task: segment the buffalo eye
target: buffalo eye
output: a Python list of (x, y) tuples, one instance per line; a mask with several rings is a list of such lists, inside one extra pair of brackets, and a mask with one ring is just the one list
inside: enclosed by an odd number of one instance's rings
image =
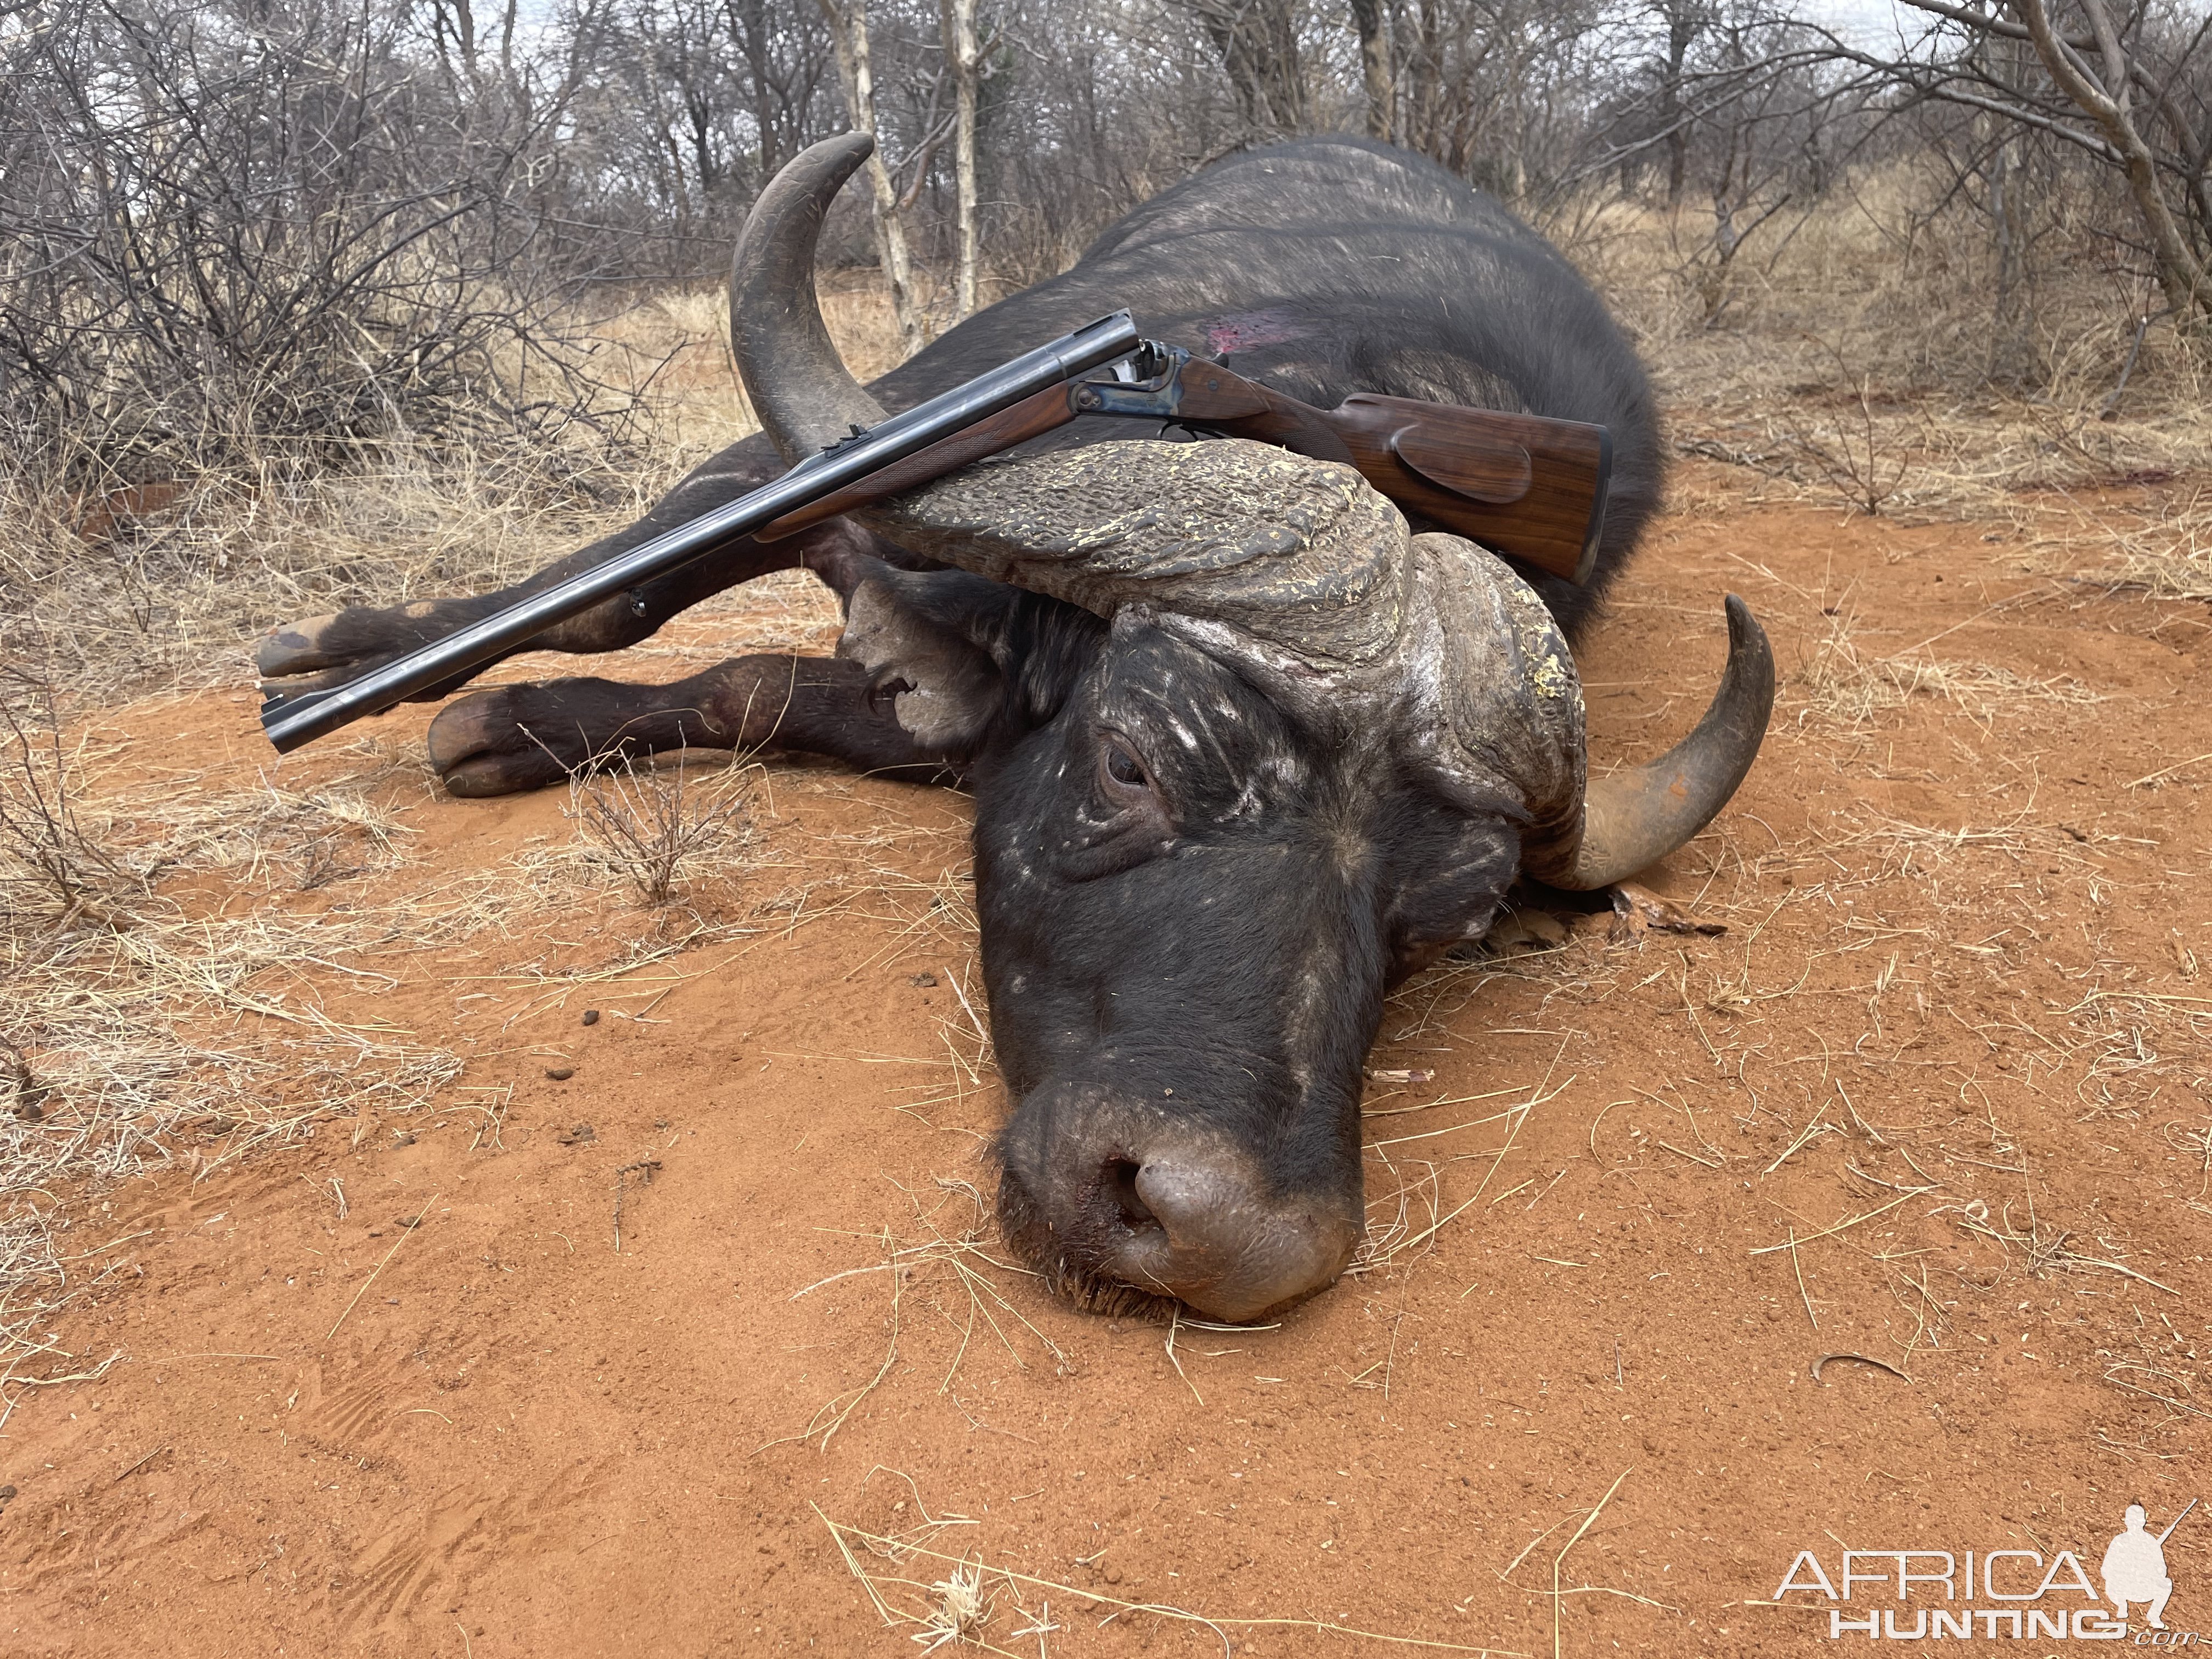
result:
[(1123, 805), (1133, 805), (1152, 793), (1152, 774), (1127, 740), (1116, 734), (1109, 733), (1104, 735), (1100, 762), (1101, 783), (1109, 799)]

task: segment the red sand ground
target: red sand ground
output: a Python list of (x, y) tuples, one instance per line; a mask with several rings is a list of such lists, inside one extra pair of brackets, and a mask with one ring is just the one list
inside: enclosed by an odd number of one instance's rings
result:
[[(561, 916), (519, 908), (495, 945), (380, 963), (401, 989), (333, 1012), (375, 1015), (470, 1053), (463, 1088), (513, 1090), (495, 1139), (453, 1089), (413, 1118), (337, 1124), (194, 1184), (183, 1167), (105, 1194), (128, 1265), (56, 1328), (70, 1352), (125, 1355), (98, 1383), (36, 1391), (0, 1437), (0, 1647), (10, 1654), (416, 1655), (916, 1651), (884, 1627), (824, 1522), (911, 1533), (1073, 1589), (997, 1582), (984, 1636), (1000, 1651), (1206, 1654), (1224, 1637), (1119, 1602), (1169, 1604), (1217, 1620), (1238, 1655), (1386, 1651), (1380, 1643), (1243, 1620), (1305, 1620), (1531, 1654), (1822, 1651), (1829, 1604), (1773, 1592), (1798, 1550), (2075, 1551), (2092, 1573), (2128, 1502), (2162, 1527), (2208, 1480), (2212, 909), (2203, 607), (2154, 605), (2029, 575), (1978, 526), (1904, 527), (1779, 508), (1668, 520), (1584, 664), (1600, 765), (1656, 750), (1693, 719), (1722, 649), (1719, 596), (1744, 592), (1771, 629), (1790, 682), (1769, 747), (1737, 805), (1652, 884), (1726, 936), (1609, 942), (1586, 922), (1564, 945), (1425, 975), (1400, 994), (1373, 1064), (1434, 1069), (1432, 1084), (1376, 1085), (1369, 1187), (1376, 1226), (1452, 1218), (1270, 1329), (1229, 1334), (1113, 1323), (966, 1258), (1005, 1295), (977, 1316), (943, 1249), (904, 1259), (894, 1333), (892, 1248), (959, 1237), (995, 1086), (954, 1091), (955, 983), (974, 982), (962, 798), (778, 762), (759, 856), (709, 917), (787, 929), (713, 943), (629, 980), (546, 996), (464, 976), (569, 937)], [(1838, 615), (1869, 660), (1929, 641), (1923, 656), (2069, 679), (2104, 700), (2021, 700), (1983, 677), (1979, 707), (1923, 692), (1859, 722), (1809, 708), (1803, 676)], [(566, 839), (559, 793), (490, 804), (441, 799), (395, 772), (391, 797), (416, 833), (385, 889)], [(183, 742), (237, 782), (264, 763), (243, 695), (209, 694), (129, 722), (150, 764)], [(2168, 1540), (2168, 1624), (2212, 1632), (2212, 1516), (2201, 1507)], [(947, 1562), (854, 1557), (884, 1580), (933, 1581)], [(825, 1406), (878, 1379), (823, 1447)], [(613, 1242), (617, 1171), (658, 1160), (649, 1187), (630, 1181)]]

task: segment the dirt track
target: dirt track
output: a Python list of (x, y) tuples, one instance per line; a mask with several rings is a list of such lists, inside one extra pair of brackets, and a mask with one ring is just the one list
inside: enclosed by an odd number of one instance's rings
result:
[[(963, 799), (778, 762), (753, 869), (702, 906), (734, 932), (611, 981), (550, 994), (479, 976), (573, 938), (577, 961), (656, 925), (618, 903), (574, 921), (520, 906), (491, 943), (379, 960), (398, 988), (366, 996), (319, 981), (340, 1017), (391, 1021), (471, 1056), (440, 1112), (348, 1122), (195, 1183), (185, 1169), (121, 1187), (78, 1237), (121, 1264), (56, 1328), (80, 1360), (125, 1354), (98, 1382), (39, 1391), (0, 1438), (0, 1646), (15, 1654), (530, 1655), (916, 1651), (880, 1621), (824, 1518), (1085, 1591), (993, 1581), (999, 1649), (1097, 1654), (1218, 1651), (1215, 1632), (1117, 1602), (1164, 1604), (1218, 1620), (1239, 1655), (1402, 1650), (1241, 1619), (1306, 1620), (1538, 1655), (1564, 1653), (1823, 1650), (1827, 1603), (1768, 1604), (1801, 1548), (1836, 1573), (1842, 1549), (2076, 1551), (2090, 1571), (2130, 1501), (2164, 1522), (2204, 1492), (2212, 1109), (2211, 759), (2204, 611), (2053, 583), (1971, 525), (1907, 528), (1795, 508), (1670, 517), (1585, 658), (1595, 765), (1648, 755), (1688, 727), (1721, 658), (1720, 593), (1742, 592), (1768, 624), (1788, 679), (1770, 746), (1736, 805), (1652, 883), (1726, 936), (1608, 941), (1601, 916), (1549, 946), (1432, 972), (1398, 995), (1371, 1065), (1435, 1075), (1373, 1090), (1368, 1190), (1384, 1259), (1263, 1333), (1118, 1325), (1070, 1311), (959, 1243), (996, 1090), (968, 1081)], [(413, 831), (404, 866), (350, 884), (385, 891), (568, 836), (561, 796), (454, 803), (397, 767), (384, 787)], [(237, 787), (265, 763), (242, 692), (114, 720), (130, 733), (121, 771), (224, 756), (201, 787)], [(2201, 1508), (2169, 1540), (2170, 1626), (2212, 1630), (2212, 1522)], [(948, 1561), (892, 1563), (849, 1546), (879, 1578), (943, 1579)], [(296, 902), (349, 902), (345, 882)]]

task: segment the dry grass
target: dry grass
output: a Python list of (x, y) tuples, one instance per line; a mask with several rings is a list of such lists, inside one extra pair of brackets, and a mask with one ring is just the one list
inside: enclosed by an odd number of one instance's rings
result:
[(1997, 715), (2032, 703), (2079, 708), (2103, 702), (2103, 696), (2071, 676), (2031, 678), (2000, 665), (1933, 657), (1921, 646), (1883, 656), (1863, 649), (1858, 635), (1862, 619), (1854, 605), (1836, 606), (1798, 679), (1797, 719), (1801, 726), (1814, 720), (1850, 726), (1866, 725), (1921, 696), (1949, 702), (1985, 727)]
[(2023, 524), (2027, 557), (2032, 568), (2114, 591), (2130, 591), (2155, 600), (2212, 601), (2212, 491), (2199, 484), (2130, 508), (2073, 501), (2052, 506)]
[(2082, 1249), (2074, 1230), (2051, 1226), (2037, 1216), (2032, 1197), (2018, 1206), (2023, 1213), (2016, 1215), (2014, 1203), (2003, 1201), (1995, 1213), (1983, 1199), (1936, 1206), (1931, 1214), (1950, 1213), (1962, 1231), (1995, 1243), (2008, 1253), (2016, 1249), (2029, 1276), (2041, 1278), (2054, 1273), (2109, 1272), (2176, 1297), (2180, 1293), (2118, 1260), (2118, 1249), (2102, 1240), (2095, 1240), (2099, 1255)]
[[(1715, 228), (1710, 211), (1692, 198), (1677, 212), (1611, 199), (1577, 206), (1572, 221), (1552, 227), (1606, 291), (1674, 393), (1716, 411), (1778, 395), (1827, 398), (1832, 407), (1855, 407), (1859, 375), (1871, 374), (1875, 408), (1903, 392), (2008, 383), (2027, 374), (2047, 409), (2101, 408), (2127, 356), (2140, 311), (2109, 280), (2085, 267), (2051, 270), (2011, 327), (1992, 318), (1995, 254), (1985, 223), (1969, 210), (1932, 223), (1928, 216), (1949, 186), (1935, 171), (1905, 164), (1854, 171), (1830, 196), (1791, 205), (1744, 244), (1731, 264), (1729, 301), (1716, 313), (1706, 296)], [(2201, 392), (2203, 367), (2162, 326), (2150, 331), (2120, 414), (2143, 420)]]
[[(2212, 471), (2212, 366), (2162, 326), (2151, 328), (2124, 392), (2116, 397), (2143, 300), (2091, 258), (2045, 272), (2013, 324), (1993, 320), (1994, 257), (1985, 223), (1969, 212), (1939, 209), (1949, 184), (1907, 165), (1852, 175), (1827, 199), (1788, 208), (1765, 224), (1730, 263), (1725, 302), (1714, 308), (1712, 216), (1692, 201), (1677, 213), (1611, 201), (1578, 204), (1553, 228), (1607, 295), (1654, 368), (1678, 450), (1729, 464), (1733, 477), (1690, 488), (1691, 501), (1796, 500), (1912, 519), (1982, 517), (2020, 520), (2031, 535), (2063, 534), (2078, 496)], [(2202, 508), (2125, 501), (2113, 507), (2114, 529), (2130, 540), (2144, 536), (2154, 562), (2124, 576), (2157, 592), (2160, 571), (2180, 548), (2182, 587), (2204, 575), (2186, 567), (2204, 545)], [(2198, 526), (2172, 538), (2175, 518)]]
[[(1491, 1656), (1510, 1650), (1368, 1630), (1303, 1618), (1210, 1616), (1162, 1603), (1134, 1601), (1024, 1572), (976, 1554), (955, 1554), (930, 1547), (940, 1531), (950, 1526), (976, 1524), (966, 1517), (931, 1518), (896, 1533), (881, 1533), (833, 1519), (814, 1506), (848, 1570), (862, 1588), (886, 1629), (910, 1631), (910, 1638), (928, 1653), (957, 1641), (1013, 1657), (1014, 1650), (998, 1643), (1037, 1639), (1042, 1649), (1047, 1634), (1076, 1631), (1070, 1608), (1076, 1609), (1095, 1627), (1145, 1616), (1164, 1623), (1206, 1628), (1231, 1652), (1232, 1631), (1297, 1631), (1423, 1650)], [(990, 1631), (1001, 1600), (1013, 1607), (1004, 1632)], [(1056, 1621), (1050, 1605), (1056, 1598), (1062, 1610)]]
[[(0, 477), (0, 652), (11, 665), (0, 746), (0, 1396), (75, 1367), (68, 1357), (43, 1353), (30, 1331), (104, 1265), (69, 1267), (76, 1194), (187, 1153), (198, 1170), (315, 1131), (331, 1118), (416, 1109), (459, 1073), (458, 1058), (394, 1025), (342, 1021), (325, 1010), (323, 988), (393, 984), (362, 963), (382, 951), (447, 945), (503, 927), (516, 905), (558, 902), (611, 875), (663, 908), (696, 879), (726, 872), (745, 849), (754, 773), (739, 765), (702, 780), (636, 768), (579, 782), (576, 842), (418, 890), (404, 900), (307, 908), (295, 901), (391, 868), (404, 856), (406, 825), (374, 802), (414, 761), (393, 763), (371, 738), (318, 752), (369, 760), (356, 775), (310, 787), (204, 788), (188, 769), (153, 787), (92, 791), (100, 763), (63, 714), (154, 688), (170, 692), (247, 681), (250, 641), (271, 623), (351, 604), (386, 605), (510, 584), (581, 542), (630, 521), (690, 466), (753, 425), (727, 367), (726, 321), (718, 295), (664, 295), (608, 329), (623, 361), (661, 365), (656, 465), (615, 471), (570, 452), (530, 467), (391, 448), (380, 464), (343, 477), (242, 484), (194, 479), (99, 501), (32, 496), (16, 475)], [(532, 1006), (646, 971), (641, 994), (665, 994), (652, 970), (684, 950), (741, 931), (691, 918), (691, 925), (628, 930), (602, 961), (516, 963), (498, 980)], [(748, 586), (702, 610), (718, 651), (819, 646), (836, 607), (817, 581), (796, 573)], [(831, 324), (863, 374), (891, 366), (896, 337), (875, 297), (864, 289), (830, 295)], [(216, 886), (252, 902), (210, 907), (195, 892)], [(638, 655), (699, 655), (698, 647), (647, 645)]]
[(2203, 1097), (2212, 1091), (2212, 996), (2164, 994), (2125, 987), (2092, 990), (2067, 1014), (2069, 1054), (2083, 1056), (2083, 1070), (2074, 1088), (2076, 1099), (2096, 1116), (2134, 1116), (2176, 1084), (2175, 1102)]
[[(0, 1362), (9, 1366), (34, 1351), (29, 1328), (73, 1292), (70, 1195), (189, 1153), (197, 1170), (305, 1135), (333, 1116), (415, 1109), (459, 1071), (458, 1058), (392, 1024), (340, 1019), (325, 1010), (323, 986), (396, 983), (358, 963), (381, 949), (422, 938), (424, 918), (405, 906), (297, 907), (287, 900), (354, 877), (392, 854), (402, 830), (356, 788), (198, 792), (169, 781), (160, 787), (96, 794), (87, 788), (89, 758), (19, 695), (0, 757), (0, 794), (10, 833), (0, 842), (0, 980), (8, 988), (5, 1035), (13, 1096), (0, 1135)], [(261, 902), (238, 912), (194, 900), (195, 878), (259, 895)]]
[[(99, 499), (36, 495), (21, 476), (0, 471), (0, 654), (29, 665), (78, 701), (108, 702), (143, 692), (247, 683), (251, 641), (275, 623), (356, 605), (385, 605), (507, 586), (586, 541), (629, 524), (691, 467), (756, 427), (727, 363), (726, 319), (717, 295), (678, 293), (642, 304), (605, 329), (626, 357), (670, 364), (655, 382), (648, 441), (633, 452), (546, 456), (539, 465), (394, 447), (353, 472), (306, 480), (195, 480)], [(857, 372), (872, 377), (896, 362), (896, 337), (884, 308), (864, 285), (829, 283), (824, 304), (832, 329)]]
[[(1442, 1231), (1484, 1200), (1534, 1111), (1565, 1092), (1577, 1079), (1573, 1073), (1554, 1081), (1568, 1042), (1564, 1038), (1540, 1081), (1532, 1089), (1512, 1088), (1492, 1092), (1527, 1096), (1499, 1109), (1466, 1114), (1470, 1100), (1444, 1098), (1431, 1104), (1449, 1121), (1422, 1120), (1420, 1127), (1392, 1126), (1390, 1134), (1369, 1137), (1364, 1148), (1394, 1176), (1393, 1190), (1369, 1200), (1366, 1229), (1345, 1274), (1349, 1278), (1410, 1267), (1431, 1252)], [(1472, 1192), (1447, 1208), (1443, 1188), (1443, 1171), (1462, 1162), (1480, 1165), (1480, 1176)], [(1447, 1150), (1468, 1145), (1458, 1138), (1470, 1129), (1492, 1129), (1498, 1145), (1476, 1150)], [(1393, 1154), (1393, 1148), (1419, 1144), (1426, 1156)]]
[(921, 1238), (901, 1243), (887, 1228), (869, 1237), (883, 1255), (879, 1261), (830, 1275), (793, 1292), (794, 1303), (829, 1286), (883, 1273), (889, 1275), (888, 1339), (882, 1359), (866, 1382), (828, 1399), (800, 1431), (785, 1438), (826, 1450), (832, 1438), (908, 1355), (901, 1345), (912, 1302), (939, 1316), (958, 1336), (936, 1392), (952, 1398), (954, 1385), (974, 1344), (982, 1336), (995, 1340), (1018, 1370), (1029, 1369), (1022, 1348), (1032, 1342), (1060, 1375), (1071, 1365), (1066, 1352), (1016, 1305), (993, 1274), (1036, 1277), (1030, 1270), (992, 1256), (984, 1246), (991, 1211), (979, 1191), (967, 1181), (939, 1177), (934, 1196), (907, 1193)]
[[(712, 943), (786, 932), (796, 917), (710, 912), (763, 867), (748, 843), (758, 768), (721, 759), (703, 780), (648, 768), (578, 785), (586, 815), (568, 846), (528, 845), (493, 867), (386, 880), (409, 861), (405, 801), (422, 779), (416, 762), (394, 762), (372, 737), (321, 753), (331, 772), (313, 785), (226, 784), (190, 769), (118, 781), (112, 747), (68, 738), (36, 699), (17, 696), (0, 757), (0, 1385), (40, 1381), (55, 1367), (5, 1368), (39, 1353), (30, 1330), (82, 1285), (73, 1256), (107, 1265), (74, 1233), (106, 1184), (179, 1160), (198, 1174), (345, 1120), (356, 1141), (384, 1115), (419, 1112), (459, 1074), (459, 1056), (388, 1020), (332, 1012), (335, 996), (396, 988), (380, 957), (455, 950), (470, 963), (455, 1021), (525, 1018), (590, 986), (599, 1002), (656, 999), (720, 964), (679, 967), (676, 958)], [(645, 921), (607, 894), (610, 876), (641, 898), (666, 890)], [(517, 921), (557, 910), (568, 921), (556, 945)], [(486, 958), (481, 942), (526, 939), (535, 954), (523, 960)], [(481, 1113), (495, 1138), (497, 1107), (461, 1107)]]

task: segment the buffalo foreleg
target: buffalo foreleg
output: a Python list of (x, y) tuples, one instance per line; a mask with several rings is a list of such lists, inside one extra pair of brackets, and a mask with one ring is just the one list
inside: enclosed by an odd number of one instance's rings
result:
[(921, 780), (955, 774), (957, 763), (918, 746), (895, 719), (892, 697), (872, 690), (866, 672), (856, 662), (834, 658), (758, 655), (734, 659), (690, 678), (665, 685), (636, 685), (587, 677), (497, 687), (474, 692), (441, 712), (428, 733), (428, 756), (449, 791), (461, 796), (493, 796), (540, 787), (617, 759), (685, 748), (746, 750), (771, 747), (833, 757), (866, 771)]
[[(256, 663), (264, 678), (294, 691), (339, 684), (638, 546), (771, 480), (783, 470), (764, 438), (755, 436), (730, 447), (690, 474), (638, 522), (563, 558), (510, 588), (484, 595), (428, 599), (388, 608), (356, 607), (276, 627), (261, 641)], [(621, 649), (647, 638), (676, 614), (716, 592), (770, 571), (800, 566), (814, 570), (842, 593), (849, 589), (851, 568), (870, 556), (903, 564), (915, 562), (858, 527), (837, 519), (771, 544), (743, 537), (717, 553), (561, 623), (530, 641), (524, 649), (592, 653)], [(453, 694), (472, 676), (465, 674), (422, 692), (416, 700), (434, 701)]]

